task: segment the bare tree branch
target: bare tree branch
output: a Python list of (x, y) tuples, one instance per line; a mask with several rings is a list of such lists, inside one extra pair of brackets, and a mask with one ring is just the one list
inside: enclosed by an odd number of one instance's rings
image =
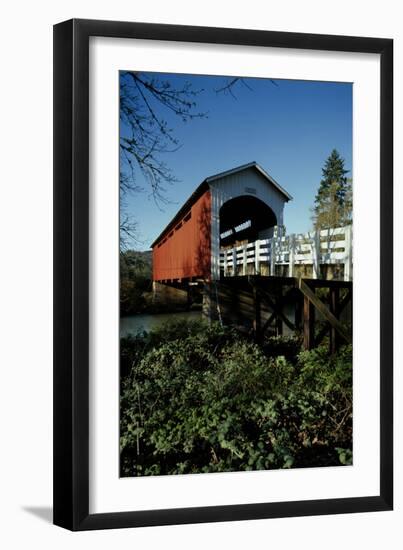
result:
[[(249, 91), (253, 91), (253, 88), (247, 83), (247, 79), (240, 77), (232, 77), (234, 78), (229, 78), (223, 86), (215, 89), (216, 93), (222, 93), (231, 95), (234, 99), (238, 99), (237, 98), (234, 92), (234, 88), (235, 88), (237, 84), (241, 84), (246, 87)], [(271, 79), (267, 79), (270, 83), (277, 87), (279, 86), (277, 82)]]
[[(126, 246), (128, 241), (136, 239), (137, 224), (131, 221), (124, 202), (124, 197), (133, 192), (146, 191), (137, 184), (137, 174), (141, 173), (149, 188), (149, 193), (159, 208), (170, 202), (166, 195), (166, 185), (170, 185), (178, 181), (171, 169), (164, 160), (164, 154), (178, 151), (180, 145), (167, 121), (168, 116), (177, 116), (184, 122), (207, 117), (207, 113), (198, 111), (196, 100), (203, 89), (195, 89), (188, 81), (176, 88), (168, 79), (162, 79), (157, 76), (133, 71), (122, 71), (120, 75), (120, 191), (122, 204), (121, 245)], [(221, 88), (215, 91), (227, 93), (237, 98), (231, 89), (239, 82), (251, 90), (250, 86), (241, 78), (232, 78)]]

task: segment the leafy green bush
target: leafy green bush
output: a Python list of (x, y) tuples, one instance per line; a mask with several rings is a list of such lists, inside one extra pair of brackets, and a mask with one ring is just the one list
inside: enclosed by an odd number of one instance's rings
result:
[(271, 336), (264, 341), (262, 347), (266, 355), (271, 356), (284, 356), (288, 360), (294, 363), (297, 359), (298, 355), (301, 350), (301, 338), (294, 336)]
[[(128, 373), (122, 381), (121, 408), (121, 475), (126, 476), (247, 470), (347, 464), (351, 462), (352, 427), (351, 347), (346, 347), (331, 359), (324, 348), (295, 354), (296, 343), (288, 340), (272, 342), (263, 349), (234, 331), (215, 324), (177, 322), (121, 342), (121, 356), (122, 374)], [(277, 353), (282, 347), (289, 351), (289, 359)]]

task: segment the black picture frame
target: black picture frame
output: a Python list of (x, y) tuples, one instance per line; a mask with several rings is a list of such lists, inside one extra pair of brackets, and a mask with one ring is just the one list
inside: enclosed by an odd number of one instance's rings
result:
[[(393, 43), (392, 39), (320, 35), (280, 32), (74, 19), (55, 25), (54, 30), (54, 524), (72, 530), (83, 530), (223, 521), (391, 510), (393, 505), (393, 268)], [(381, 56), (380, 194), (381, 235), (380, 282), (380, 490), (377, 496), (269, 503), (263, 503), (94, 514), (89, 513), (89, 224), (89, 42), (92, 36), (127, 38), (333, 51), (376, 53)]]

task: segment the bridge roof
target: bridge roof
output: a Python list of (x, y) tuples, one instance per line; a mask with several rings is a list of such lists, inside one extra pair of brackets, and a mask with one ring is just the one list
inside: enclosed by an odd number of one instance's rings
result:
[(250, 168), (254, 168), (274, 186), (280, 193), (284, 195), (286, 201), (292, 200), (292, 196), (273, 179), (257, 162), (254, 161), (234, 168), (208, 177), (204, 180), (208, 183), (236, 173)]
[(215, 174), (205, 178), (185, 202), (168, 224), (158, 236), (151, 245), (151, 249), (160, 241), (162, 237), (174, 227), (186, 214), (197, 199), (209, 189), (209, 184), (230, 175), (252, 168), (256, 169), (261, 175), (283, 195), (286, 201), (292, 200), (292, 196), (273, 179), (255, 160), (251, 162), (226, 171)]

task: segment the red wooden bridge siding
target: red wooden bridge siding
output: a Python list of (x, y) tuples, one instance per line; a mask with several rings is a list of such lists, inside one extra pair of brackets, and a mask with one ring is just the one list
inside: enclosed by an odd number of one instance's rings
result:
[(210, 242), (211, 226), (211, 195), (209, 189), (201, 195), (179, 219), (175, 220), (174, 225), (169, 224), (166, 230), (153, 245), (153, 280), (158, 281), (196, 278), (211, 279), (211, 246)]

